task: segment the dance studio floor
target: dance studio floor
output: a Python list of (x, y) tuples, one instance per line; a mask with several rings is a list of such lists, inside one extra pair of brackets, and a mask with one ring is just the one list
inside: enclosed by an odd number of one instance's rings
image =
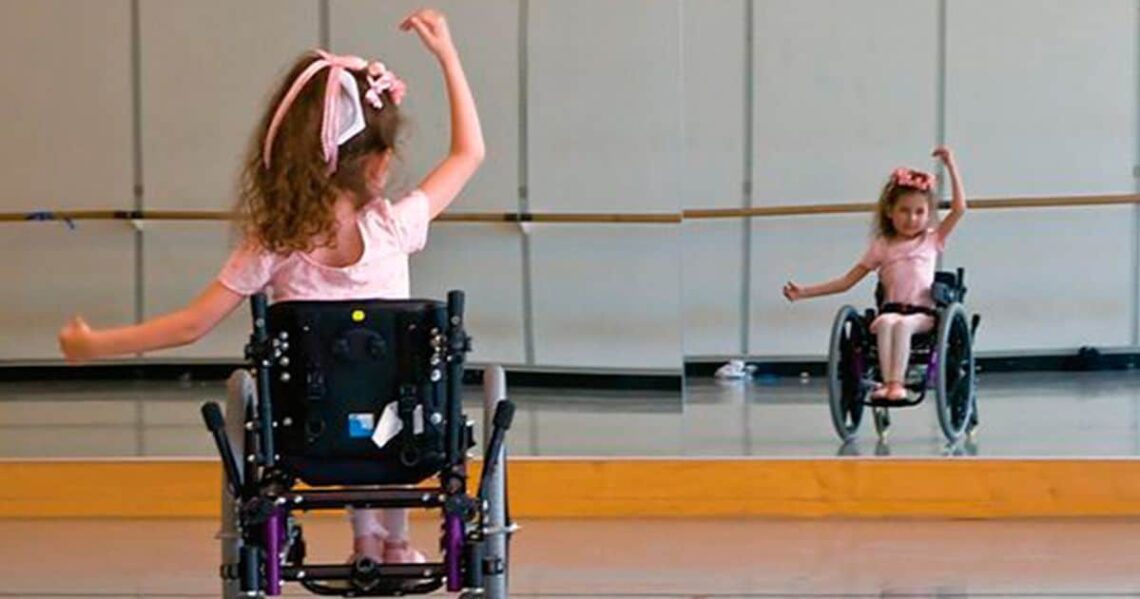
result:
[[(525, 522), (512, 547), (512, 597), (634, 597), (638, 598), (785, 597), (1127, 597), (1140, 595), (1140, 521), (869, 521), (633, 520), (541, 520)], [(0, 597), (55, 598), (217, 597), (214, 523), (203, 520), (79, 521), (0, 521)], [(325, 517), (307, 525), (306, 530), (315, 559), (339, 561), (347, 555), (348, 529), (343, 519)], [(414, 534), (428, 547), (435, 525), (417, 519)], [(288, 596), (304, 596), (298, 588), (288, 588)]]

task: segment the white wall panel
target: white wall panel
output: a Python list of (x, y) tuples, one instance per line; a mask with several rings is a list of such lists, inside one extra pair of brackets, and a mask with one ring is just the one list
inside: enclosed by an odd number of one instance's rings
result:
[(678, 246), (679, 228), (660, 225), (601, 225), (588, 227), (577, 225), (545, 225), (535, 228), (532, 234), (532, 271), (536, 362), (541, 365), (592, 367), (679, 369), (681, 364), (680, 280)]
[(753, 164), (756, 204), (792, 204), (872, 200), (897, 164), (924, 166), (936, 139), (937, 109), (937, 3), (933, 0), (876, 0), (869, 2), (847, 2), (840, 0), (811, 0), (795, 2), (760, 0), (755, 3), (754, 118), (755, 159)]
[(0, 73), (6, 83), (0, 98), (0, 111), (5, 117), (0, 143), (0, 178), (4, 180), (3, 210), (104, 209), (134, 207), (133, 182), (130, 2), (123, 0), (109, 0), (101, 2), (77, 2), (66, 0), (46, 0), (33, 2), (7, 2), (0, 6)]
[(319, 36), (317, 2), (310, 0), (254, 0), (239, 2), (220, 0), (179, 0), (140, 2), (142, 129), (145, 205), (149, 209), (190, 210), (228, 209), (234, 204), (236, 184), (242, 160), (274, 90), (296, 58), (317, 45)]
[(681, 68), (681, 13), (679, 1), (628, 0), (624, 2), (535, 0), (530, 2), (528, 119), (529, 127), (529, 192), (532, 211), (583, 212), (676, 212), (679, 205), (685, 106)]

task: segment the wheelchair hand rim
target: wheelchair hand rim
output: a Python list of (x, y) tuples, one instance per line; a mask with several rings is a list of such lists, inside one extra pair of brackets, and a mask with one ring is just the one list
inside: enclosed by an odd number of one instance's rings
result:
[(857, 311), (852, 306), (843, 306), (836, 315), (831, 334), (828, 365), (828, 383), (829, 405), (833, 425), (837, 434), (842, 441), (849, 441), (854, 437), (860, 425), (864, 409), (862, 380), (866, 364), (861, 363), (859, 351), (865, 331)]
[(971, 419), (974, 399), (974, 358), (969, 324), (964, 307), (960, 304), (951, 304), (943, 313), (939, 323), (937, 354), (937, 374), (935, 382), (940, 428), (949, 442), (955, 442), (963, 436)]

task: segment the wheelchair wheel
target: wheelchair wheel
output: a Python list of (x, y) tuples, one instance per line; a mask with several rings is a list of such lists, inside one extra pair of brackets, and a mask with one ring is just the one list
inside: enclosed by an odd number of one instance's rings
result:
[[(230, 493), (224, 474), (221, 486), (221, 529), (217, 536), (220, 544), (222, 571), (227, 574), (222, 581), (222, 599), (235, 599), (243, 596), (238, 575), (239, 569), (239, 557), (242, 545), (241, 536), (237, 526), (236, 500)], [(243, 369), (234, 372), (227, 382), (227, 397), (225, 408), (226, 434), (237, 457), (239, 471), (243, 469), (246, 441), (245, 424), (247, 413), (253, 403), (256, 385), (248, 370)]]
[(971, 327), (964, 308), (961, 304), (955, 303), (947, 307), (941, 316), (938, 329), (937, 344), (938, 360), (935, 381), (939, 424), (947, 440), (953, 443), (961, 438), (973, 421), (975, 360), (972, 348)]
[(861, 382), (865, 372), (864, 356), (860, 350), (868, 333), (858, 313), (852, 306), (845, 306), (840, 309), (835, 318), (831, 332), (828, 366), (828, 386), (830, 411), (834, 428), (841, 440), (848, 441), (854, 437), (860, 425), (864, 409), (864, 400), (865, 390)]

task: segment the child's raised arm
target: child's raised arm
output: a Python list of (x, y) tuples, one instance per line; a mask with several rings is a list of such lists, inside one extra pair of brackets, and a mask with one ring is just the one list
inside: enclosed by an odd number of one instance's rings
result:
[(449, 100), (451, 124), (451, 141), (448, 155), (432, 170), (420, 184), (420, 188), (430, 200), (430, 217), (434, 218), (446, 209), (478, 168), (484, 157), (485, 151), (484, 142), (474, 99), (463, 71), (460, 59), (452, 41), (446, 21), (442, 13), (431, 9), (423, 9), (413, 13), (400, 24), (400, 30), (407, 31), (414, 30), (427, 48), (439, 61), (445, 80)]
[(939, 146), (931, 154), (936, 157), (944, 164), (951, 179), (952, 187), (952, 202), (950, 211), (941, 221), (938, 231), (939, 238), (944, 242), (967, 211), (967, 206), (960, 174), (952, 150), (946, 146)]
[(788, 300), (793, 302), (797, 300), (845, 292), (862, 280), (871, 270), (861, 264), (857, 264), (842, 277), (815, 286), (800, 286), (791, 281), (787, 282), (783, 289), (783, 294)]

